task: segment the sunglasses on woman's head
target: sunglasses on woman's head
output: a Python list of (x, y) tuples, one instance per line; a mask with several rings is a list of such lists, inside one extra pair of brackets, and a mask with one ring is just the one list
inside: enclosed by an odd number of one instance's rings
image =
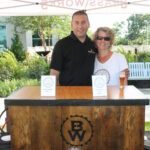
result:
[(101, 40), (110, 41), (110, 37), (105, 37), (97, 36), (96, 38), (97, 40)]

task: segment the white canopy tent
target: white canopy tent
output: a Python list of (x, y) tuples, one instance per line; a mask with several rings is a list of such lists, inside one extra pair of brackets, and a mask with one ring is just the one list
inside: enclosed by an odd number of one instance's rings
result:
[(38, 16), (43, 15), (41, 16), (48, 15), (60, 15), (71, 14), (76, 11), (79, 10), (85, 10), (90, 14), (94, 14), (101, 13), (105, 14), (110, 13), (137, 13), (150, 13), (150, 0), (0, 0), (0, 16)]

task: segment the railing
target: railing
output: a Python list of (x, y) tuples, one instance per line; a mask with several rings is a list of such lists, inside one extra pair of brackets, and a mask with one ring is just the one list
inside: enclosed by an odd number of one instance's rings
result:
[(142, 62), (136, 62), (132, 63), (127, 64), (129, 65), (129, 69), (130, 73), (128, 80), (150, 80), (150, 62), (144, 62), (146, 63)]

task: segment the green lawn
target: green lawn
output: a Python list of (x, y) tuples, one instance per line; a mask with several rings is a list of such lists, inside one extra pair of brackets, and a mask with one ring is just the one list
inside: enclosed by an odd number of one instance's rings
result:
[(145, 131), (150, 131), (150, 122), (145, 122)]

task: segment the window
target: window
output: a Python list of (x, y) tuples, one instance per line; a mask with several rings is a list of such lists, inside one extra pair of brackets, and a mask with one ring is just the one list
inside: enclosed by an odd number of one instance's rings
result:
[[(32, 37), (33, 41), (33, 46), (42, 46), (42, 42), (37, 32), (36, 35), (35, 33)], [(46, 43), (48, 47), (49, 44), (49, 39), (46, 39)], [(50, 44), (52, 47), (52, 38), (51, 36)]]
[(2, 50), (6, 48), (6, 25), (0, 25), (0, 50)]

